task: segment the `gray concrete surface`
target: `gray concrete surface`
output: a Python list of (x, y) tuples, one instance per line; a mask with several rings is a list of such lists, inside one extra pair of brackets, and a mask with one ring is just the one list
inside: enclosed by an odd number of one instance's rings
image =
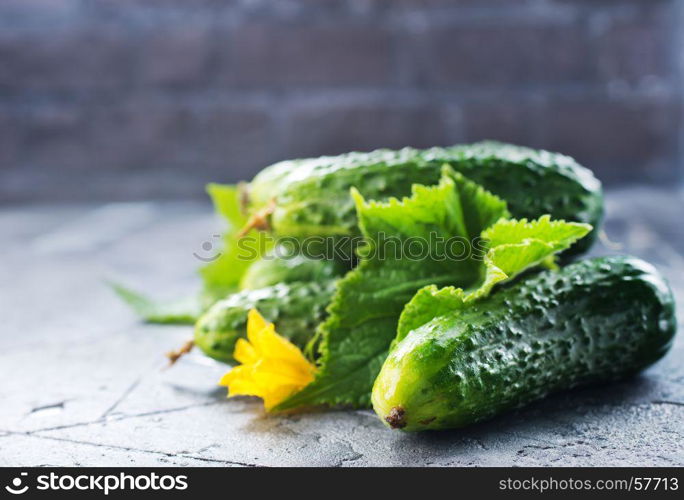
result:
[[(209, 205), (136, 203), (99, 206), (7, 207), (0, 210), (0, 339), (0, 466), (63, 465), (139, 466), (158, 465), (276, 466), (541, 465), (634, 465), (684, 465), (684, 335), (680, 334), (669, 356), (637, 378), (608, 386), (565, 392), (495, 420), (458, 431), (413, 435), (387, 431), (371, 411), (340, 411), (281, 417), (265, 417), (258, 402), (250, 399), (227, 400), (215, 381), (227, 368), (194, 352), (171, 369), (164, 370), (164, 352), (180, 345), (191, 333), (191, 327), (142, 325), (103, 283), (113, 278), (165, 298), (190, 294), (199, 286), (193, 270), (199, 264), (193, 255), (222, 225), (210, 215)], [(684, 318), (684, 230), (681, 221), (684, 199), (681, 193), (633, 189), (608, 194), (607, 239), (595, 252), (630, 252), (652, 261), (669, 277), (679, 299), (679, 316)]]

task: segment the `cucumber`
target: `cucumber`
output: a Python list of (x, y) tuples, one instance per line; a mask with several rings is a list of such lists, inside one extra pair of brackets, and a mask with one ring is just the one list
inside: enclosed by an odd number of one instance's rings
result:
[(634, 374), (662, 357), (670, 347), (676, 329), (673, 296), (662, 276), (650, 265), (635, 258), (614, 256), (577, 262), (557, 271), (546, 271), (514, 283), (463, 310), (438, 317), (412, 331), (392, 349), (374, 385), (372, 400), (375, 411), (388, 426), (408, 431), (461, 427), (482, 420), (564, 389), (618, 379)]
[[(485, 142), (468, 145), (422, 150), (406, 148), (397, 151), (379, 150), (367, 153), (350, 153), (338, 156), (284, 161), (266, 168), (244, 187), (243, 200), (246, 211), (252, 215), (258, 213), (276, 235), (303, 238), (310, 236), (355, 236), (359, 234), (354, 206), (348, 191), (354, 185), (366, 199), (382, 200), (409, 195), (412, 184), (434, 184), (438, 182), (442, 166), (446, 164), (507, 201), (509, 210), (514, 217), (533, 219), (548, 213), (554, 218), (591, 224), (599, 228), (603, 213), (603, 199), (600, 183), (590, 171), (564, 155), (493, 142)], [(578, 254), (591, 246), (595, 232), (569, 250)]]
[(245, 290), (231, 295), (215, 304), (196, 322), (194, 334), (194, 343), (208, 356), (220, 361), (233, 362), (233, 352), (237, 338), (246, 338), (247, 315), (250, 309), (255, 308), (269, 321), (274, 323), (279, 334), (287, 338), (300, 348), (304, 348), (314, 334), (317, 326), (326, 316), (326, 308), (330, 301), (335, 288), (335, 280), (329, 280), (318, 282), (298, 282), (287, 284), (281, 284), (254, 290)]
[(283, 283), (318, 281), (328, 281), (333, 278), (340, 277), (351, 267), (340, 260), (334, 259), (313, 258), (300, 254), (294, 254), (281, 247), (278, 247), (259, 260), (250, 265), (241, 279), (240, 288), (244, 290), (253, 290)]

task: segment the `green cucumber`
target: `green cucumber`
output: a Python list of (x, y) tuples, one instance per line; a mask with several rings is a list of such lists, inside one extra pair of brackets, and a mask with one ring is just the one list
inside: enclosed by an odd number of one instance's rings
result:
[(282, 283), (305, 282), (312, 281), (316, 282), (325, 281), (342, 276), (350, 267), (343, 262), (336, 259), (313, 258), (300, 254), (293, 254), (281, 246), (279, 246), (265, 256), (251, 264), (241, 279), (240, 286), (241, 290), (254, 290)]
[(670, 347), (676, 328), (673, 296), (662, 276), (649, 264), (635, 258), (614, 256), (576, 262), (558, 271), (545, 271), (502, 288), (486, 299), (460, 310), (436, 318), (412, 331), (392, 349), (375, 383), (372, 398), (375, 411), (390, 427), (411, 431), (461, 427), (496, 415), (561, 390), (623, 378), (639, 371), (661, 358)]
[[(311, 236), (358, 236), (355, 208), (348, 191), (354, 185), (365, 198), (378, 200), (409, 195), (413, 184), (435, 184), (439, 180), (442, 166), (446, 164), (505, 200), (512, 215), (517, 218), (533, 219), (549, 213), (553, 218), (592, 224), (596, 228), (600, 226), (603, 212), (603, 199), (600, 183), (590, 171), (564, 155), (493, 142), (485, 142), (468, 145), (422, 150), (407, 148), (398, 151), (380, 150), (367, 153), (350, 153), (338, 156), (284, 161), (266, 168), (244, 187), (244, 207), (250, 215), (258, 213), (276, 235), (303, 238)], [(579, 253), (592, 245), (593, 233), (573, 246), (571, 253)]]
[(314, 334), (317, 326), (326, 316), (326, 309), (331, 299), (335, 286), (334, 279), (320, 282), (298, 282), (287, 284), (281, 284), (254, 290), (245, 290), (231, 295), (213, 305), (195, 324), (194, 343), (208, 356), (223, 362), (233, 362), (233, 351), (238, 338), (246, 338), (247, 315), (250, 309), (255, 308), (269, 321), (274, 323), (279, 334), (287, 338), (300, 348), (304, 348)]

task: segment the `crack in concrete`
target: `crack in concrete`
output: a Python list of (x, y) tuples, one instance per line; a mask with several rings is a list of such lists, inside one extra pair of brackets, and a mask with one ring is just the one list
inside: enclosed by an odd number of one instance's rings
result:
[(346, 457), (342, 457), (339, 462), (334, 465), (334, 467), (341, 467), (345, 464), (357, 461), (365, 457), (364, 453), (361, 453), (356, 450), (351, 442), (340, 438), (332, 439), (332, 442), (336, 442), (349, 449), (350, 456)]
[[(141, 383), (146, 375), (154, 368), (144, 369), (137, 377), (123, 392), (114, 402), (109, 408), (107, 408), (101, 416), (100, 419), (103, 419), (113, 412)], [(155, 357), (155, 360), (153, 366), (155, 367), (159, 364)]]
[(661, 400), (655, 400), (657, 401), (652, 401), (651, 404), (658, 405), (666, 405), (683, 406), (684, 408), (684, 402), (675, 401)]
[(177, 454), (155, 450), (150, 450), (142, 448), (138, 448), (86, 441), (80, 440), (33, 434), (17, 432), (10, 432), (7, 434), (19, 435), (42, 440), (47, 440), (77, 444), (95, 447), (101, 449), (109, 449), (155, 455), (163, 456), (171, 458), (184, 458), (219, 464), (248, 467), (262, 467), (262, 465), (244, 462), (209, 458), (186, 453), (181, 453)]
[(47, 410), (60, 409), (58, 410), (64, 409), (65, 404), (70, 400), (64, 400), (56, 403), (48, 404), (40, 406), (34, 407), (30, 410), (28, 414), (33, 414)]
[[(348, 450), (343, 457), (342, 457), (328, 467), (341, 467), (347, 463), (354, 462), (364, 458), (366, 455), (356, 450), (351, 442), (333, 434), (329, 434), (324, 435), (319, 432), (308, 430), (301, 430), (290, 427), (299, 421), (300, 417), (290, 415), (286, 415), (279, 418), (265, 430), (270, 431), (277, 429), (285, 432), (297, 438), (311, 439), (320, 445), (325, 442), (331, 445), (340, 445)], [(302, 449), (308, 446), (308, 443), (304, 443), (297, 449)]]
[(339, 463), (334, 466), (336, 467), (341, 467), (345, 464), (357, 461), (365, 457), (364, 456), (364, 455), (360, 453), (355, 453), (353, 456), (349, 457), (342, 458), (340, 462)]
[(140, 376), (131, 384), (130, 384), (120, 397), (108, 408), (104, 411), (100, 418), (100, 419), (104, 419), (118, 407), (140, 384), (143, 378), (144, 377)]
[(207, 402), (188, 405), (182, 407), (178, 407), (133, 414), (120, 414), (115, 417), (100, 417), (94, 421), (80, 422), (56, 426), (29, 430), (30, 431), (16, 431), (8, 430), (3, 432), (18, 434), (35, 435), (39, 433), (87, 426), (101, 424), (107, 422), (116, 422), (129, 419), (143, 417), (173, 413), (183, 411), (190, 409), (210, 406), (221, 403), (218, 401), (211, 401)]

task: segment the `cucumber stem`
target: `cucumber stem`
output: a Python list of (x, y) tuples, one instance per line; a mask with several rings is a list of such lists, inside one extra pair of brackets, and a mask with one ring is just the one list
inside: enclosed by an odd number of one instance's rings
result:
[(193, 349), (194, 345), (194, 340), (191, 339), (187, 341), (178, 349), (170, 351), (165, 355), (169, 361), (167, 368), (169, 368), (175, 364), (180, 358), (187, 354)]
[(275, 210), (276, 206), (275, 199), (272, 199), (267, 206), (253, 214), (247, 222), (245, 226), (241, 229), (237, 236), (241, 238), (248, 234), (252, 229), (256, 229), (262, 231), (270, 230), (270, 222), (268, 218)]
[(395, 406), (390, 410), (389, 414), (385, 417), (385, 421), (389, 424), (392, 429), (400, 429), (406, 426), (405, 409), (401, 406)]

